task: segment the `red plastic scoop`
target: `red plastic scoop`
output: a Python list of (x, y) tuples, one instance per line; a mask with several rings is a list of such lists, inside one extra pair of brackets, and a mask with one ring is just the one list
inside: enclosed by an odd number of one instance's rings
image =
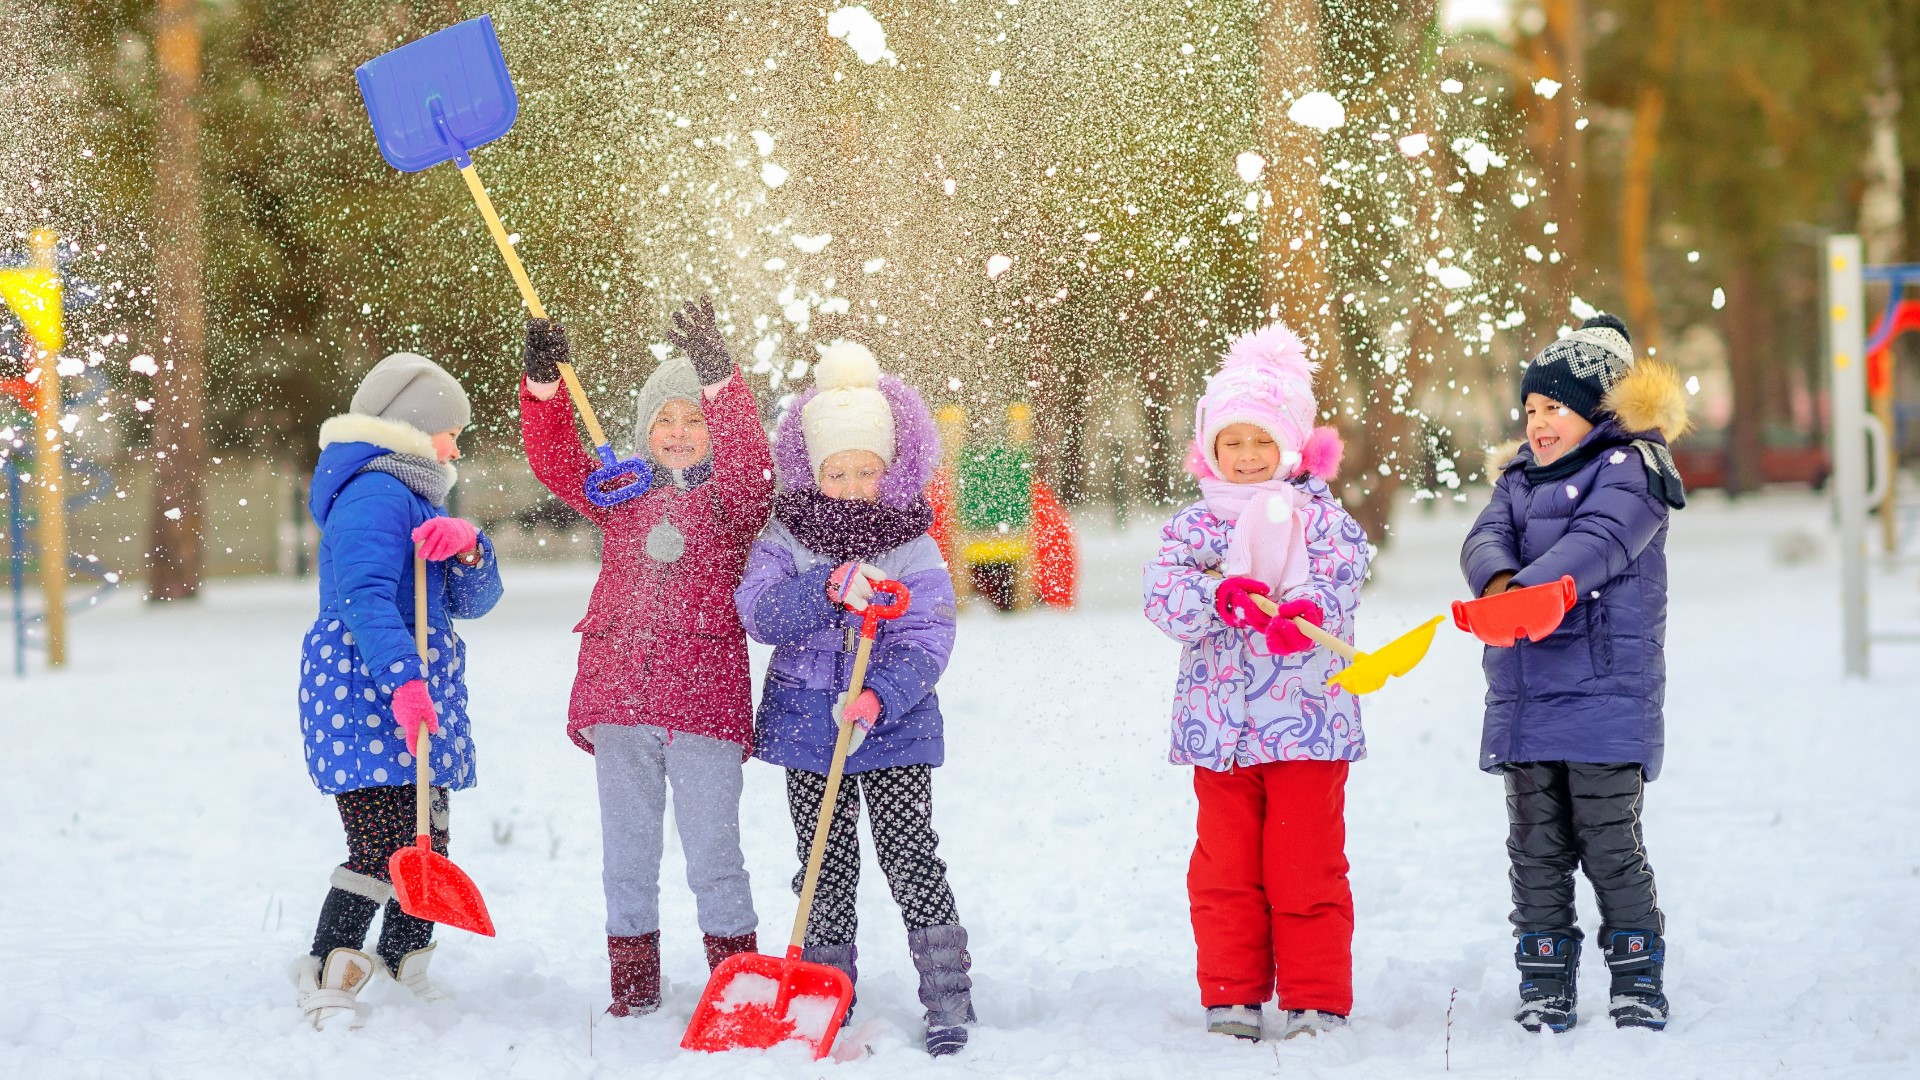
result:
[(1559, 581), (1505, 592), (1469, 601), (1455, 601), (1452, 606), (1453, 618), (1457, 627), (1474, 635), (1489, 646), (1512, 647), (1521, 636), (1535, 643), (1552, 634), (1576, 601), (1575, 583), (1571, 576), (1563, 576)]
[[(853, 728), (842, 715), (789, 946), (784, 957), (745, 953), (732, 955), (715, 970), (691, 1018), (681, 1045), (684, 1049), (712, 1052), (746, 1048), (765, 1049), (793, 1039), (811, 1045), (816, 1059), (827, 1057), (853, 999), (853, 984), (839, 968), (801, 960), (803, 945)], [(874, 582), (873, 597), (862, 612), (860, 639), (845, 701), (851, 703), (861, 695), (879, 621), (897, 618), (907, 611), (911, 593), (897, 581)]]
[[(414, 846), (399, 849), (389, 859), (389, 874), (400, 909), (412, 916), (492, 937), (496, 933), (482, 896), (474, 882), (447, 857), (432, 850), (430, 836), (430, 733), (423, 724), (418, 734), (416, 780), (416, 840)], [(427, 658), (426, 560), (416, 553), (414, 570), (416, 646), (423, 660)]]

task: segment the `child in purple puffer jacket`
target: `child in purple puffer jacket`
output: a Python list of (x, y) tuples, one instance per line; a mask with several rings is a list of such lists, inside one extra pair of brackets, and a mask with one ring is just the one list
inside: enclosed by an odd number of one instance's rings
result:
[[(741, 621), (754, 639), (775, 646), (756, 720), (755, 756), (786, 769), (788, 801), (803, 865), (812, 843), (842, 710), (856, 727), (804, 943), (804, 958), (856, 975), (855, 891), (860, 861), (856, 828), (863, 795), (879, 862), (902, 909), (925, 1012), (925, 1047), (931, 1055), (951, 1054), (964, 1047), (973, 1014), (967, 943), (931, 823), (931, 771), (944, 761), (943, 721), (935, 688), (955, 638), (955, 596), (943, 558), (927, 531), (934, 518), (925, 493), (939, 451), (934, 423), (919, 395), (897, 378), (883, 374), (865, 346), (842, 342), (826, 348), (815, 370), (815, 388), (801, 395), (780, 423), (773, 452), (780, 480), (771, 522), (753, 545), (736, 599)], [(875, 582), (892, 579), (907, 587), (912, 603), (901, 617), (880, 623), (862, 694), (845, 704), (860, 619)]]

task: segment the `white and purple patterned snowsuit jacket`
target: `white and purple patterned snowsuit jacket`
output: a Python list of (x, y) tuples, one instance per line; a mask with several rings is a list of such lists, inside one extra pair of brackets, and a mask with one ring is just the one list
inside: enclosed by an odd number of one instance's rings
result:
[[(1346, 690), (1326, 687), (1327, 679), (1347, 664), (1324, 647), (1286, 656), (1269, 655), (1262, 636), (1227, 626), (1216, 612), (1215, 597), (1220, 580), (1206, 573), (1222, 565), (1235, 525), (1214, 516), (1201, 501), (1181, 510), (1163, 529), (1158, 554), (1145, 568), (1145, 614), (1158, 628), (1183, 645), (1173, 711), (1171, 762), (1214, 770), (1291, 760), (1354, 761), (1366, 756), (1358, 699)], [(1274, 598), (1279, 603), (1305, 597), (1320, 605), (1327, 630), (1350, 643), (1354, 640), (1354, 615), (1370, 556), (1366, 534), (1317, 477), (1299, 482), (1313, 498), (1307, 508), (1308, 580)]]

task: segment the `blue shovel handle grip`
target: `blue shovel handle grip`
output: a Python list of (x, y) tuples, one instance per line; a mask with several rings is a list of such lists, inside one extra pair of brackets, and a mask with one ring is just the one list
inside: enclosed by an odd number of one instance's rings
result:
[[(613, 507), (643, 494), (650, 488), (653, 471), (649, 462), (641, 458), (634, 458), (623, 461), (617, 459), (610, 445), (596, 446), (596, 453), (603, 465), (586, 478), (584, 485), (585, 494), (590, 502), (602, 508)], [(602, 490), (607, 483), (628, 476), (634, 478), (632, 482), (611, 491)]]

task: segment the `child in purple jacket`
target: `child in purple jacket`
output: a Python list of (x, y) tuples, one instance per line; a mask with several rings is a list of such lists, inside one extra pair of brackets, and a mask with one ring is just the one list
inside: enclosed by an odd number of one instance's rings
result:
[(1579, 599), (1556, 631), (1543, 640), (1484, 650), (1488, 688), (1480, 765), (1505, 777), (1510, 828), (1508, 844), (1521, 1003), (1514, 1019), (1529, 1030), (1565, 1031), (1576, 1024), (1576, 978), (1582, 934), (1575, 923), (1574, 869), (1586, 871), (1602, 916), (1600, 939), (1612, 975), (1609, 1013), (1618, 1027), (1664, 1028), (1669, 1008), (1663, 985), (1663, 924), (1640, 823), (1645, 783), (1657, 777), (1662, 763), (1667, 572), (1664, 551), (1669, 511), (1685, 505), (1682, 482), (1666, 444), (1687, 428), (1685, 393), (1669, 368), (1649, 360), (1635, 361), (1626, 326), (1613, 316), (1600, 314), (1532, 359), (1520, 383), (1528, 441), (1502, 455), (1492, 499), (1465, 541), (1461, 564), (1472, 592), (1481, 596), (1573, 578)]
[[(841, 341), (825, 350), (815, 370), (815, 387), (799, 396), (780, 424), (773, 452), (780, 480), (771, 521), (754, 545), (735, 597), (742, 622), (753, 639), (775, 646), (756, 720), (755, 756), (786, 769), (788, 799), (801, 862), (809, 855), (843, 707), (856, 727), (804, 943), (804, 958), (856, 975), (856, 889), (860, 859), (856, 826), (864, 795), (878, 861), (902, 910), (925, 1012), (925, 1047), (931, 1055), (951, 1054), (964, 1047), (973, 1015), (967, 943), (931, 823), (931, 773), (944, 759), (943, 724), (935, 684), (946, 666), (955, 637), (955, 601), (951, 580), (929, 528), (933, 516), (925, 494), (939, 452), (935, 426), (919, 395), (897, 378), (883, 374), (866, 347)], [(912, 604), (901, 617), (880, 623), (862, 694), (845, 705), (861, 614), (876, 581), (892, 579), (908, 587)]]

